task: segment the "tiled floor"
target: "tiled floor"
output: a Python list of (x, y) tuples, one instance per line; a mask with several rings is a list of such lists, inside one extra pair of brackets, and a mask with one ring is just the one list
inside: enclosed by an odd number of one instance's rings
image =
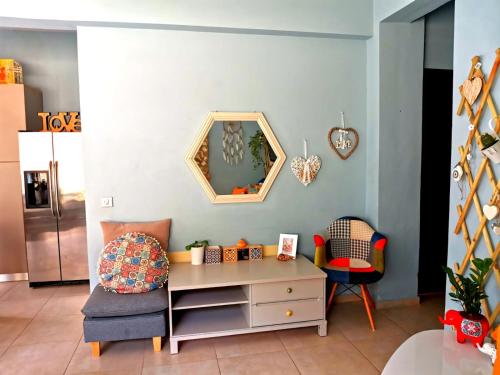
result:
[(169, 355), (168, 342), (164, 346), (162, 352), (154, 354), (151, 340), (138, 340), (103, 344), (101, 358), (91, 358), (89, 345), (82, 341), (82, 317), (80, 310), (88, 295), (88, 285), (30, 289), (26, 282), (0, 283), (0, 371), (2, 375), (41, 374), (180, 374), (184, 375), (209, 374), (355, 374), (359, 375), (380, 373), (388, 359), (398, 346), (412, 334), (422, 330), (441, 328), (436, 316), (444, 310), (442, 298), (425, 299), (421, 305), (380, 310), (375, 312), (376, 332), (371, 332), (363, 305), (357, 302), (335, 304), (329, 314), (328, 337), (318, 337), (316, 328), (308, 328), (185, 342), (180, 344), (180, 352), (176, 355)]

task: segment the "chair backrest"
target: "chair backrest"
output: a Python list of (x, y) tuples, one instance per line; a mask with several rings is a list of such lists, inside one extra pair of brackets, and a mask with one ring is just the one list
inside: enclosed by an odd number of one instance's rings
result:
[(343, 217), (332, 222), (328, 228), (330, 239), (329, 243), (330, 247), (325, 249), (330, 255), (328, 258), (335, 260), (337, 265), (348, 265), (354, 268), (365, 268), (371, 266), (380, 273), (384, 273), (384, 255), (383, 251), (387, 242), (386, 237), (376, 231), (369, 225), (361, 219), (354, 217)]

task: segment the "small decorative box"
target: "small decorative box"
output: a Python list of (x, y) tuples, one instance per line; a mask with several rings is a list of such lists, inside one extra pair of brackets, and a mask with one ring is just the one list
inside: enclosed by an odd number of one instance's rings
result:
[(12, 59), (0, 59), (0, 84), (23, 84), (23, 74), (21, 65), (16, 61)]
[(222, 262), (222, 250), (220, 246), (207, 246), (205, 249), (205, 263), (210, 264), (217, 264)]
[(238, 261), (238, 251), (237, 247), (231, 246), (227, 247), (223, 247), (223, 261), (232, 263)]
[(259, 260), (263, 259), (263, 246), (259, 245), (253, 245), (249, 246), (249, 259), (252, 260)]

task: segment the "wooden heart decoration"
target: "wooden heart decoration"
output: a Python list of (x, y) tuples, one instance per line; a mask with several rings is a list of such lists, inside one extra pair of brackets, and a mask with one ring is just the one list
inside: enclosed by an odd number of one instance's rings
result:
[(293, 173), (300, 182), (305, 186), (314, 181), (321, 166), (321, 160), (317, 155), (312, 155), (307, 158), (307, 160), (301, 157), (296, 157), (292, 160), (291, 164), (291, 168)]
[(499, 210), (497, 206), (493, 205), (492, 206), (488, 205), (484, 205), (483, 208), (483, 212), (487, 219), (490, 220), (495, 219), (493, 218), (497, 217)]
[(493, 231), (496, 235), (500, 235), (500, 225), (494, 224), (492, 226)]
[[(357, 131), (352, 128), (348, 128), (334, 127), (329, 130), (328, 137), (328, 141), (330, 146), (335, 153), (343, 160), (348, 159), (356, 149), (358, 145), (359, 141), (359, 137)], [(354, 134), (354, 141), (351, 137), (347, 137), (353, 142), (348, 152), (341, 152), (335, 145), (332, 139), (332, 135), (341, 131), (345, 131), (349, 134)]]
[(475, 102), (479, 95), (481, 91), (483, 83), (481, 78), (480, 77), (476, 77), (471, 80), (468, 79), (463, 82), (462, 87), (462, 94), (470, 105), (471, 105)]

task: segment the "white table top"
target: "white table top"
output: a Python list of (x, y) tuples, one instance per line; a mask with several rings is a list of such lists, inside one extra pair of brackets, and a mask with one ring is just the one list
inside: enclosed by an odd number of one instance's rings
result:
[(480, 352), (469, 342), (462, 344), (456, 343), (455, 332), (451, 332), (442, 330), (431, 330), (418, 333), (412, 336), (403, 343), (390, 358), (381, 375), (399, 375), (403, 374), (408, 375), (455, 375), (459, 374), (492, 375), (492, 367), (490, 358), (486, 355)]
[(234, 263), (204, 264), (195, 266), (190, 263), (175, 263), (170, 266), (168, 284), (168, 291), (227, 286), (296, 280), (300, 280), (320, 278), (326, 278), (326, 274), (322, 270), (318, 268), (310, 261), (302, 255), (298, 255), (297, 259), (284, 262), (277, 260), (274, 256), (265, 257), (261, 260), (247, 260)]

